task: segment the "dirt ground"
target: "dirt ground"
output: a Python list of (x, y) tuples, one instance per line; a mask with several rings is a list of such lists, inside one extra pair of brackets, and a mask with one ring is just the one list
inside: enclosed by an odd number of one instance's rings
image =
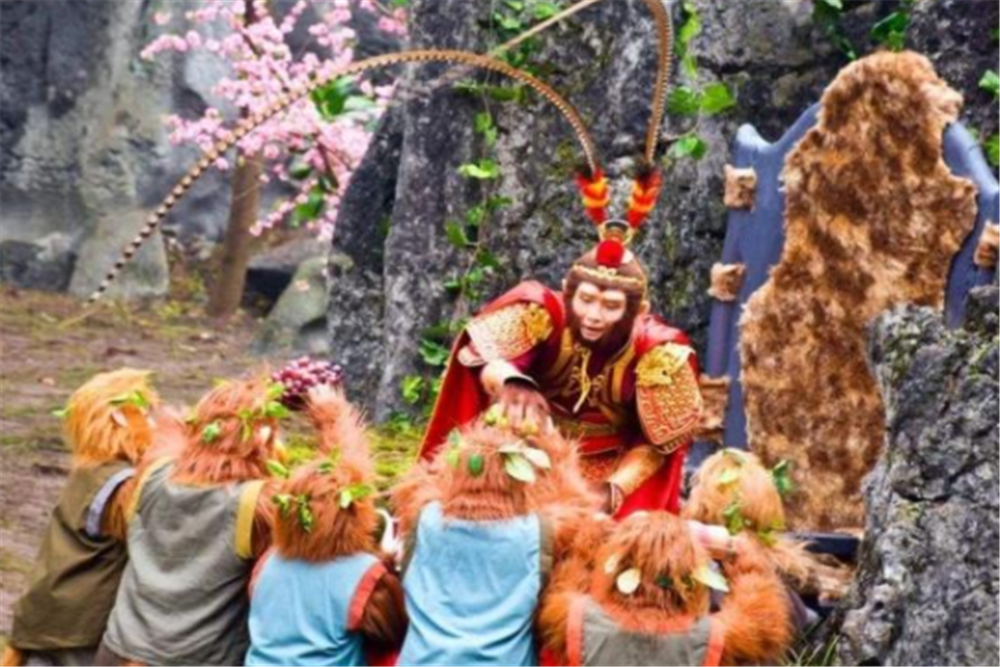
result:
[[(81, 319), (81, 303), (65, 296), (0, 287), (0, 634), (6, 635), (10, 629), (12, 606), (23, 591), (44, 529), (68, 472), (69, 458), (62, 443), (60, 422), (51, 412), (62, 407), (73, 390), (95, 373), (127, 366), (154, 370), (154, 384), (165, 401), (177, 405), (193, 404), (218, 378), (233, 377), (264, 363), (280, 365), (285, 358), (263, 359), (251, 356), (248, 351), (255, 324), (250, 316), (240, 316), (222, 331), (192, 309), (172, 301), (143, 306), (114, 304), (103, 305), (94, 315)], [(412, 439), (374, 433), (377, 467), (386, 484), (412, 460)]]

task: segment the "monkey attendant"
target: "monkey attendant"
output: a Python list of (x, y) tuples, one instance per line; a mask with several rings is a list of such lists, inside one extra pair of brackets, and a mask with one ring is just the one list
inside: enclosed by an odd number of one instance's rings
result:
[(250, 644), (246, 665), (367, 665), (366, 653), (383, 656), (397, 652), (407, 627), (401, 584), (379, 549), (375, 535), (380, 520), (374, 504), (373, 470), (364, 423), (356, 409), (339, 392), (323, 386), (308, 392), (307, 410), (320, 432), (319, 458), (289, 474), (279, 463), (272, 464), (286, 479), (272, 498), (278, 508), (273, 530), (274, 547), (258, 563), (251, 583)]
[(2, 664), (92, 664), (107, 622), (127, 560), (125, 513), (135, 482), (135, 468), (152, 449), (170, 448), (183, 438), (182, 425), (160, 406), (160, 399), (149, 383), (150, 371), (126, 368), (96, 375), (72, 394), (63, 412), (65, 440), (72, 455), (71, 470), (48, 525), (30, 580), (29, 589), (16, 604), (10, 640), (4, 651)]

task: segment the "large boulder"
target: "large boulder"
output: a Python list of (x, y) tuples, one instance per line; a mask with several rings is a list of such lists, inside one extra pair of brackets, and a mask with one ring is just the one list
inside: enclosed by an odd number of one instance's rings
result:
[[(301, 262), (291, 281), (259, 328), (253, 344), (254, 353), (265, 355), (279, 355), (289, 353), (302, 353), (319, 356), (326, 356), (331, 352), (327, 328), (327, 257), (320, 256)], [(329, 261), (333, 264), (349, 265), (350, 259), (334, 256)]]
[(905, 308), (886, 314), (874, 323), (869, 351), (887, 407), (886, 451), (865, 484), (867, 526), (856, 579), (840, 613), (838, 655), (842, 664), (921, 665), (995, 664), (998, 650), (998, 545), (1000, 500), (998, 453), (1000, 413), (998, 409), (998, 289), (994, 286), (974, 289), (965, 330), (947, 330), (939, 314), (924, 308)]

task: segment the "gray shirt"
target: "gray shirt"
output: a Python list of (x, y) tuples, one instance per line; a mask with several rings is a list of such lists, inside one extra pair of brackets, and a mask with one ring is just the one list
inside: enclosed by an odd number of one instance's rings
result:
[(153, 665), (241, 665), (249, 645), (247, 619), (249, 608), (247, 586), (252, 567), (248, 545), (252, 516), (261, 482), (217, 486), (199, 487), (175, 484), (168, 479), (174, 466), (168, 462), (152, 468), (142, 480), (134, 516), (129, 526), (128, 550), (131, 559), (124, 573), (104, 641), (111, 650), (125, 658)]

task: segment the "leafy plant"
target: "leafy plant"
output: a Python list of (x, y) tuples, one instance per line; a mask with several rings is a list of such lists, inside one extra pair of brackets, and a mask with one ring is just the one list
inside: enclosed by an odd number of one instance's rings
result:
[(870, 35), (874, 43), (886, 45), (892, 51), (901, 51), (905, 46), (905, 38), (910, 22), (910, 16), (915, 0), (900, 0), (897, 9), (871, 27)]

